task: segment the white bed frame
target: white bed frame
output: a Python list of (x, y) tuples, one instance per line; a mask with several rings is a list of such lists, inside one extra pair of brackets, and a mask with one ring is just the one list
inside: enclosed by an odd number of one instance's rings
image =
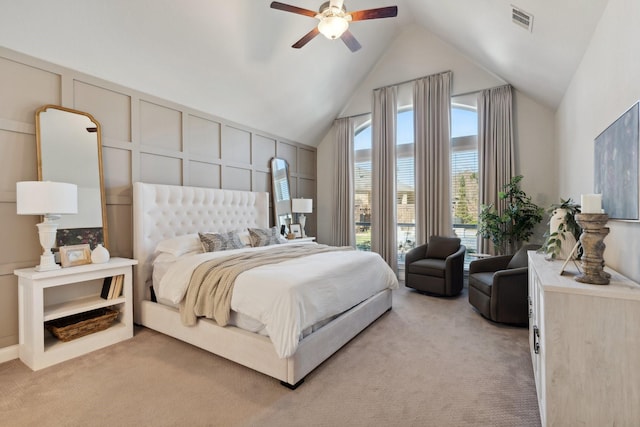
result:
[(280, 380), (283, 385), (294, 388), (303, 382), (305, 376), (384, 313), (392, 308), (391, 290), (385, 290), (381, 292), (341, 315), (331, 322), (303, 339), (299, 344), (295, 354), (287, 358), (279, 358), (269, 338), (231, 326), (222, 327), (207, 319), (199, 319), (195, 326), (189, 327), (181, 325), (179, 310), (150, 301), (150, 292), (153, 254), (158, 241), (176, 236), (204, 231), (229, 231), (251, 227), (267, 228), (269, 223), (269, 193), (238, 191), (138, 183), (134, 184), (133, 210), (134, 258), (139, 261), (135, 269), (134, 292), (134, 316), (135, 322), (196, 346)]

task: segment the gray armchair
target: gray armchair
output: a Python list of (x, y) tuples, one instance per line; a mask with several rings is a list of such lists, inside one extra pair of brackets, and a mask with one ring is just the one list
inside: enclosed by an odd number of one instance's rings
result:
[(431, 236), (428, 243), (414, 248), (405, 255), (405, 286), (410, 287), (427, 294), (442, 296), (454, 296), (460, 293), (463, 287), (465, 246), (460, 244), (460, 239), (452, 237)]
[(528, 324), (528, 250), (538, 250), (541, 245), (525, 245), (513, 255), (496, 256), (472, 261), (469, 267), (469, 303), (476, 308), (481, 315), (495, 322), (522, 325)]

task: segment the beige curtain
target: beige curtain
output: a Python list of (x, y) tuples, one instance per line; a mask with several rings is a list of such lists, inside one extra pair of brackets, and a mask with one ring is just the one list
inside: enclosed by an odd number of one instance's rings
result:
[(334, 160), (335, 170), (333, 194), (335, 203), (334, 207), (333, 218), (332, 243), (336, 246), (355, 246), (354, 199), (354, 127), (352, 118), (341, 118), (334, 122), (335, 143)]
[(450, 132), (451, 110), (451, 88), (452, 72), (446, 72), (415, 80), (413, 90), (414, 121), (415, 171), (416, 213), (416, 244), (427, 243), (429, 235), (453, 236), (451, 212), (450, 177)]
[(393, 271), (397, 271), (396, 204), (396, 153), (397, 87), (393, 86), (374, 90), (373, 97), (372, 128), (372, 207), (371, 211), (372, 227), (372, 250), (380, 254)]
[[(493, 204), (497, 209), (499, 213), (503, 212), (505, 205), (504, 201), (499, 200), (498, 193), (502, 190), (504, 185), (508, 184), (515, 173), (513, 142), (513, 120), (512, 89), (510, 85), (484, 90), (479, 94), (478, 105), (478, 111), (479, 131), (478, 135), (479, 163), (479, 202), (481, 206)], [(478, 236), (478, 252), (483, 253), (496, 254), (492, 244), (488, 239)]]

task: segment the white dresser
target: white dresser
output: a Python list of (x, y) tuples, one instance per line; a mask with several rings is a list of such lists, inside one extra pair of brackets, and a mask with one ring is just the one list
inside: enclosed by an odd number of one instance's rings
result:
[(614, 271), (606, 269), (612, 276), (610, 285), (592, 285), (576, 282), (573, 277), (578, 273), (577, 266), (569, 263), (563, 276), (559, 275), (563, 261), (546, 261), (543, 255), (529, 251), (530, 345), (542, 426), (640, 426), (640, 286)]

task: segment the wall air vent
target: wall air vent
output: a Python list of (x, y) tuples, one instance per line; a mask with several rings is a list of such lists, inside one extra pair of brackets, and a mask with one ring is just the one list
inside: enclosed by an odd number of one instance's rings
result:
[(533, 15), (523, 10), (512, 5), (512, 21), (516, 24), (526, 29), (530, 32), (532, 32), (533, 20)]

